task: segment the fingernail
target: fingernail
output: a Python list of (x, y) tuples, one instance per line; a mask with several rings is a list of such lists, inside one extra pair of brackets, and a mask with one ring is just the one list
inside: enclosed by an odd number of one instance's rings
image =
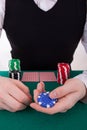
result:
[(28, 97), (32, 99), (32, 97), (30, 93), (28, 93)]
[(57, 98), (57, 93), (55, 92), (51, 92), (50, 95), (51, 98)]
[(37, 86), (38, 88), (40, 85), (40, 83), (38, 83)]
[(40, 83), (43, 87), (44, 86), (44, 82), (41, 81)]

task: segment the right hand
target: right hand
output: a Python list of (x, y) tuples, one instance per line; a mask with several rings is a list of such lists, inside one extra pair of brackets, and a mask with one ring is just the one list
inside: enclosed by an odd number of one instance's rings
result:
[(26, 86), (20, 81), (14, 79), (2, 77), (0, 77), (0, 110), (7, 110), (11, 112), (14, 112), (25, 109), (30, 103), (32, 100), (32, 96), (31, 98), (30, 92), (27, 86)]

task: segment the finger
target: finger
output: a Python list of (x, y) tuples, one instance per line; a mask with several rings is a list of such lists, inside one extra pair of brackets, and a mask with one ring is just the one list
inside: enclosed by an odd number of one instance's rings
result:
[(54, 107), (50, 108), (46, 108), (42, 107), (36, 103), (32, 103), (31, 102), (30, 107), (36, 110), (37, 111), (48, 114), (52, 114), (56, 113), (53, 108)]
[(9, 111), (14, 112), (25, 109), (27, 106), (19, 102), (9, 95), (5, 95), (3, 101), (2, 102), (3, 104), (3, 108)]
[(59, 100), (55, 105), (52, 110), (51, 112), (54, 113), (55, 112), (56, 113), (61, 112), (65, 112), (72, 108), (77, 102), (79, 100), (78, 96), (79, 97), (78, 93), (76, 92), (72, 93), (71, 93), (67, 95), (64, 97), (63, 97), (60, 99)]
[(38, 96), (40, 93), (36, 88), (34, 91), (34, 100), (37, 104), (37, 100)]
[(13, 81), (16, 85), (18, 87), (25, 93), (30, 97), (31, 97), (29, 88), (20, 81), (18, 80), (14, 80), (13, 78)]
[(17, 101), (25, 105), (29, 105), (31, 101), (31, 98), (29, 96), (16, 86), (13, 85), (13, 87), (12, 85), (8, 91), (9, 95), (16, 99)]
[(45, 108), (40, 106), (36, 103), (31, 103), (30, 106), (34, 109), (41, 112), (49, 114), (53, 114), (61, 112), (65, 112), (75, 105), (75, 104), (77, 101), (78, 94), (76, 93), (74, 94), (73, 93), (69, 94), (69, 95), (64, 97), (57, 102), (54, 107), (50, 108)]
[[(64, 109), (60, 107), (61, 108), (58, 108), (55, 106), (51, 108), (45, 108), (40, 106), (36, 103), (32, 103), (31, 102), (30, 107), (36, 110), (37, 111), (48, 114), (52, 114), (51, 115), (59, 112), (63, 112), (68, 111)], [(60, 103), (57, 104), (60, 105)]]
[(1, 102), (0, 103), (0, 110), (6, 110), (11, 112), (15, 112), (12, 108), (8, 106), (8, 105)]
[(65, 97), (64, 97), (61, 99), (60, 100), (56, 105), (58, 106), (58, 110), (55, 106), (54, 108), (54, 110), (57, 114), (57, 112), (65, 112), (72, 108), (76, 103), (77, 101), (77, 93), (73, 95), (73, 94), (74, 93), (70, 94)]
[(36, 103), (32, 103), (31, 102), (30, 107), (36, 110), (37, 111), (45, 113), (50, 114), (49, 111), (51, 108), (46, 108), (42, 107)]
[(43, 92), (45, 91), (45, 86), (44, 82), (41, 82), (37, 84), (37, 87), (38, 91)]
[(67, 112), (67, 110), (66, 110), (62, 111), (60, 112), (63, 113)]
[(37, 104), (37, 99), (39, 94), (44, 91), (46, 90), (44, 90), (45, 84), (42, 82), (41, 82), (37, 84), (37, 89), (34, 90), (34, 100)]
[(72, 88), (74, 87), (68, 86), (61, 86), (63, 87), (59, 87), (50, 92), (49, 96), (51, 97), (49, 98), (60, 98), (68, 94), (76, 91), (76, 90)]
[(4, 110), (11, 111), (11, 108), (10, 108), (5, 104), (1, 102), (0, 103), (0, 110)]

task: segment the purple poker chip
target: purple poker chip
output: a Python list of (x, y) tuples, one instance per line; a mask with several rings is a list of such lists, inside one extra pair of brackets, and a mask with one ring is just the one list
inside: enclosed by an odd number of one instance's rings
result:
[(44, 92), (40, 93), (40, 94), (37, 99), (39, 105), (46, 108), (50, 108), (54, 106), (58, 100), (57, 98), (53, 99), (49, 97), (49, 92)]

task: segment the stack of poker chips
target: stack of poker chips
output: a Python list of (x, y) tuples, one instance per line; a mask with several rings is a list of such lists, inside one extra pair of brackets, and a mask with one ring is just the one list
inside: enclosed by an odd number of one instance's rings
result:
[(9, 71), (9, 76), (10, 78), (20, 80), (21, 78), (21, 73), (20, 60), (18, 59), (13, 59), (9, 60), (9, 65), (8, 63)]
[(57, 78), (57, 82), (62, 85), (62, 83), (63, 85), (68, 78), (69, 78), (70, 74), (70, 65), (67, 63), (58, 63), (57, 68), (58, 66)]

